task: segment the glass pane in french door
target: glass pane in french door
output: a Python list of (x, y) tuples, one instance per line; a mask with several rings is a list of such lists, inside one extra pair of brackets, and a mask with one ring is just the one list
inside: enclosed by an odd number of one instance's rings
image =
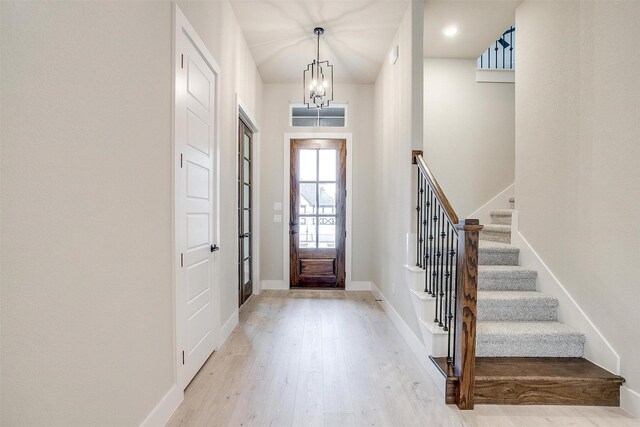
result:
[(335, 248), (336, 244), (336, 216), (322, 216), (318, 218), (318, 248)]
[(299, 220), (299, 233), (298, 244), (299, 248), (319, 249), (336, 248), (336, 242), (337, 184), (337, 153), (335, 149), (301, 149), (299, 153), (299, 204), (298, 208)]
[(317, 183), (314, 182), (310, 183), (300, 183), (299, 206), (299, 214), (301, 215), (316, 214), (317, 196)]
[(319, 189), (318, 193), (318, 214), (335, 214), (336, 210), (336, 183), (334, 182), (332, 183), (321, 183), (318, 185)]
[(317, 221), (315, 216), (299, 216), (299, 248), (317, 248)]
[(336, 181), (336, 168), (337, 164), (336, 159), (336, 149), (320, 149), (319, 152), (319, 168), (319, 178), (318, 176), (319, 181)]
[(317, 181), (317, 149), (301, 149), (299, 153), (300, 163), (299, 172), (300, 170), (300, 181), (309, 181), (313, 182)]

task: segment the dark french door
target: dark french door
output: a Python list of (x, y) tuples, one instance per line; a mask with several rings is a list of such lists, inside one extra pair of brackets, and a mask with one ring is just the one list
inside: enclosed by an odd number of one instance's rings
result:
[(291, 139), (290, 167), (290, 287), (304, 287), (345, 288), (346, 186), (346, 141), (342, 139)]
[(238, 160), (239, 164), (238, 185), (238, 215), (239, 245), (238, 243), (239, 254), (238, 258), (239, 262), (238, 268), (239, 274), (239, 305), (241, 305), (252, 295), (252, 156), (253, 134), (243, 121), (239, 119), (239, 139)]

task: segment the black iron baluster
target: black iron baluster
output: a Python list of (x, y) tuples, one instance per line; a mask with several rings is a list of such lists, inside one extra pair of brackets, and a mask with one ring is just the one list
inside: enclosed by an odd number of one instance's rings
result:
[(454, 262), (455, 268), (452, 282), (453, 286), (452, 299), (454, 303), (453, 312), (453, 327), (452, 354), (452, 361), (455, 361), (456, 353), (456, 334), (457, 314), (457, 297), (458, 273), (460, 269), (458, 251), (459, 253), (459, 237), (456, 232), (456, 236), (454, 244), (455, 251)]
[(426, 266), (428, 262), (427, 246), (428, 242), (426, 235), (427, 219), (429, 214), (429, 210), (430, 204), (428, 198), (428, 184), (425, 177), (424, 188), (425, 192), (423, 196), (423, 205), (422, 207), (423, 211), (422, 220), (423, 234), (422, 257), (422, 262), (423, 266), (426, 272)]
[(495, 50), (494, 56), (495, 54), (495, 67), (497, 70), (498, 66), (498, 43), (496, 39), (495, 45), (494, 52)]
[(424, 231), (422, 223), (424, 214), (424, 210), (423, 206), (424, 202), (424, 194), (425, 186), (424, 177), (421, 177), (420, 199), (419, 201), (420, 205), (420, 209), (418, 219), (418, 227), (420, 231), (419, 240), (419, 255), (418, 253), (419, 258), (418, 263), (419, 261), (419, 266), (424, 268), (423, 260), (424, 242)]
[(510, 29), (510, 69), (514, 68), (513, 67), (513, 36), (514, 28), (513, 25)]
[(491, 68), (490, 55), (491, 57), (490, 52), (490, 48), (487, 49), (488, 64), (487, 68)]
[(444, 259), (446, 254), (444, 245), (447, 234), (445, 231), (447, 225), (447, 221), (445, 220), (444, 211), (440, 208), (440, 232), (438, 236), (440, 243), (440, 266), (438, 270), (439, 275), (438, 280), (440, 283), (440, 321), (437, 326), (444, 327), (443, 321), (446, 314), (444, 307), (444, 296), (446, 289), (445, 290), (444, 273)]
[(436, 206), (436, 201), (433, 192), (430, 187), (430, 192), (431, 210), (429, 220), (428, 252), (430, 254), (429, 259), (429, 271), (427, 272), (428, 276), (429, 284), (429, 293), (433, 296), (435, 296), (434, 288), (433, 275), (432, 276), (433, 268), (434, 253), (433, 248), (433, 229), (435, 225), (434, 214)]
[(416, 265), (421, 268), (420, 257), (420, 249), (421, 231), (420, 226), (421, 212), (420, 214), (421, 208), (421, 193), (423, 192), (422, 185), (422, 174), (418, 168), (418, 178), (417, 193), (416, 216), (417, 220), (416, 237)]
[(449, 297), (451, 289), (449, 285), (450, 269), (450, 243), (449, 245), (450, 235), (452, 234), (449, 220), (447, 219), (445, 225), (446, 233), (446, 239), (445, 252), (446, 258), (444, 272), (445, 293), (444, 324), (443, 331), (449, 331), (448, 316), (449, 311), (450, 313), (450, 304), (451, 302)]
[(436, 214), (434, 218), (437, 222), (434, 235), (435, 250), (434, 269), (433, 273), (434, 277), (434, 281), (436, 285), (434, 295), (436, 299), (435, 310), (435, 318), (434, 322), (439, 324), (441, 327), (441, 320), (439, 317), (440, 310), (439, 307), (440, 305), (438, 300), (441, 289), (441, 284), (438, 278), (439, 273), (438, 268), (440, 261), (441, 254), (440, 251), (440, 240), (439, 236), (440, 232), (441, 216), (441, 206), (439, 202), (438, 204)]
[(455, 339), (455, 323), (452, 328), (451, 322), (453, 317), (452, 310), (456, 300), (453, 297), (455, 284), (453, 280), (456, 252), (454, 248), (457, 241), (457, 236), (455, 228), (453, 224), (449, 223), (450, 234), (449, 243), (449, 259), (448, 257), (449, 273), (448, 279), (449, 285), (449, 292), (448, 296), (449, 300), (449, 309), (447, 315), (447, 325), (449, 329), (449, 335), (447, 355), (449, 361), (451, 361), (452, 339)]

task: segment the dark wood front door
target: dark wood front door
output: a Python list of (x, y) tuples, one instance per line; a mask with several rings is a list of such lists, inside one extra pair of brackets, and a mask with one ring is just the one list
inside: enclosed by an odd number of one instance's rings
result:
[(238, 171), (238, 217), (239, 243), (238, 247), (239, 251), (239, 264), (238, 268), (239, 272), (239, 305), (241, 305), (252, 295), (252, 155), (253, 135), (251, 131), (242, 120), (239, 120), (239, 139), (238, 160), (239, 164)]
[(290, 164), (290, 287), (320, 287), (345, 288), (346, 182), (346, 141), (342, 139), (291, 139)]

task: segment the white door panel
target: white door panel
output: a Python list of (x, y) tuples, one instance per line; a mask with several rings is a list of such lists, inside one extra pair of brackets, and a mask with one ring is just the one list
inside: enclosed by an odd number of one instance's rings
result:
[(209, 155), (210, 151), (210, 134), (211, 130), (208, 124), (201, 119), (191, 110), (187, 110), (187, 143), (191, 146), (201, 151), (206, 155)]
[(217, 228), (213, 202), (217, 176), (214, 167), (216, 112), (214, 108), (217, 84), (216, 74), (208, 62), (194, 45), (191, 38), (180, 32), (176, 40), (176, 143), (176, 243), (177, 257), (176, 286), (176, 338), (178, 349), (178, 380), (182, 388), (186, 386), (215, 349), (217, 332), (219, 324), (213, 279), (215, 266), (214, 255), (211, 250)]
[[(212, 79), (209, 78), (209, 72), (208, 67), (204, 61), (197, 61), (197, 59), (190, 56), (186, 58), (187, 76), (187, 90), (189, 94), (203, 106), (206, 110), (210, 110), (211, 103), (210, 99)], [(200, 67), (198, 67), (198, 62), (200, 63)]]
[(209, 190), (209, 186), (210, 178), (208, 169), (191, 162), (186, 162), (187, 176), (187, 187), (186, 191), (188, 197), (208, 200), (210, 191)]

